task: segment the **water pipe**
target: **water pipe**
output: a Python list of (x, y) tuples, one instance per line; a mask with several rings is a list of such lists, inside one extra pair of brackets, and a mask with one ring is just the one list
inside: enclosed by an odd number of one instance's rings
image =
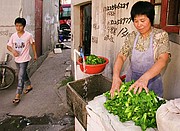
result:
[(74, 50), (74, 66), (75, 76), (75, 80), (77, 80), (77, 66), (76, 68), (77, 64), (76, 54), (82, 57), (83, 59), (84, 70), (85, 72), (85, 66), (84, 62), (85, 64), (84, 58), (84, 54), (82, 49), (81, 47), (80, 52), (75, 49)]
[(78, 52), (75, 48), (74, 51), (74, 66), (75, 76), (75, 80), (77, 80), (77, 68), (76, 65), (77, 67), (76, 56), (77, 53), (80, 57), (80, 52)]

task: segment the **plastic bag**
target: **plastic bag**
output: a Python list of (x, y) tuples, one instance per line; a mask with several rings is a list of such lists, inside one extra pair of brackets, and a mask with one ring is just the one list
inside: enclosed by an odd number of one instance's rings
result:
[(180, 131), (180, 98), (178, 99), (167, 101), (167, 103), (160, 106), (157, 111), (156, 115), (157, 127), (159, 131)]

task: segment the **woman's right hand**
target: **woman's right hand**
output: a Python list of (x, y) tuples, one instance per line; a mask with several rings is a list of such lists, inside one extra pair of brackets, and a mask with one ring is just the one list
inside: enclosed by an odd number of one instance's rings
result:
[(19, 55), (19, 53), (15, 50), (11, 53), (13, 53), (14, 57), (18, 57)]
[(122, 83), (121, 79), (119, 77), (113, 78), (113, 80), (110, 92), (111, 96), (112, 99), (114, 96), (114, 92), (117, 91), (119, 92), (120, 90), (120, 86)]

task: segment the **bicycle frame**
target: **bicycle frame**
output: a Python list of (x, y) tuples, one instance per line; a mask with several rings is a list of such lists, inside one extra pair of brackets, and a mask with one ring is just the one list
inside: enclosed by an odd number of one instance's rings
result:
[[(8, 52), (7, 54), (6, 52), (5, 59), (0, 65), (0, 70), (1, 68), (0, 73), (0, 79), (1, 77), (0, 82), (0, 89), (4, 89), (9, 87), (10, 85), (11, 87), (11, 83), (12, 85), (15, 79), (15, 70), (7, 65), (8, 60), (9, 56)], [(11, 82), (6, 85), (7, 80), (8, 78)], [(9, 75), (11, 76), (6, 76), (6, 72), (11, 74)]]
[[(4, 67), (1, 73), (1, 76), (2, 80), (1, 78), (1, 83), (2, 85), (5, 81), (5, 77), (6, 69)], [(1, 65), (0, 63), (0, 67), (6, 65), (7, 65), (8, 57), (9, 59), (9, 55), (10, 54), (6, 53), (4, 63), (3, 61)]]
[(1, 84), (5, 83), (5, 74), (6, 70), (5, 67), (2, 71), (2, 77)]

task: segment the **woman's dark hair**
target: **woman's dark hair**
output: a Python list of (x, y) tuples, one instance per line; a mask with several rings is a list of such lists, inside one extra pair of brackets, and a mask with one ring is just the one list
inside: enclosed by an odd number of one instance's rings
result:
[(22, 24), (25, 28), (26, 24), (26, 20), (23, 18), (18, 17), (18, 18), (15, 19), (15, 26), (16, 24), (17, 23), (19, 23)]
[(136, 2), (132, 7), (131, 12), (131, 18), (133, 21), (134, 23), (134, 19), (136, 15), (145, 15), (150, 19), (151, 25), (153, 25), (155, 12), (154, 7), (154, 5), (149, 2), (145, 1), (140, 1)]

